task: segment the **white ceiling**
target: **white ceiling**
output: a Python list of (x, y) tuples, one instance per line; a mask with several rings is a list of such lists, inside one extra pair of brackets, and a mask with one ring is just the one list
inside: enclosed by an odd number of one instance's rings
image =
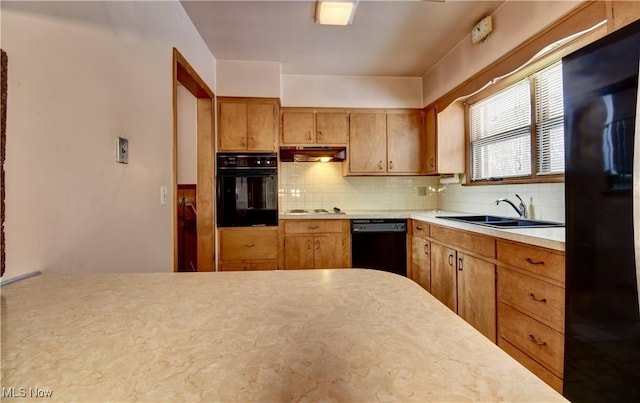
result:
[(504, 1), (468, 1), (448, 0), (444, 2), (419, 0), (407, 1), (382, 1), (360, 0), (352, 26), (324, 26), (314, 23), (315, 2), (307, 0), (287, 1), (198, 1), (180, 0), (186, 11), (216, 58), (232, 60), (281, 62), (282, 74), (385, 76), (420, 77), (470, 33), (474, 25), (483, 17), (491, 14)]

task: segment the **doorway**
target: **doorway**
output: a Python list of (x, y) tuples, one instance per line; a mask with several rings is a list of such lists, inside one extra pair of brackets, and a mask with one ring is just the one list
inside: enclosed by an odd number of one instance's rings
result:
[[(174, 271), (213, 271), (215, 267), (214, 258), (214, 225), (213, 168), (214, 133), (215, 122), (214, 113), (214, 94), (211, 90), (175, 47), (173, 49), (173, 192), (174, 196), (172, 206), (173, 210), (174, 246)], [(196, 167), (196, 183), (189, 187), (189, 191), (183, 186), (179, 187), (178, 172), (178, 126), (179, 85), (195, 97)], [(195, 237), (195, 250), (187, 245), (184, 235), (189, 236), (188, 228)], [(186, 218), (190, 219), (187, 224)]]

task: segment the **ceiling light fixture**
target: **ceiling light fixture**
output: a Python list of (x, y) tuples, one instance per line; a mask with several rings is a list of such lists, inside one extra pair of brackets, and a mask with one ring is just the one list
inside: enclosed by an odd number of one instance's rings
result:
[(328, 1), (322, 0), (317, 0), (316, 3), (315, 18), (315, 22), (324, 25), (351, 25), (353, 21), (358, 0), (341, 1), (337, 0)]

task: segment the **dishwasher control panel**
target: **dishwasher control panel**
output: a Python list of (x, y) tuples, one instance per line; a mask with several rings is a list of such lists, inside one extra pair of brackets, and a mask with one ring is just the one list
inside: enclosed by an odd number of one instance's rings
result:
[(394, 232), (407, 233), (407, 219), (351, 219), (351, 233), (374, 232)]

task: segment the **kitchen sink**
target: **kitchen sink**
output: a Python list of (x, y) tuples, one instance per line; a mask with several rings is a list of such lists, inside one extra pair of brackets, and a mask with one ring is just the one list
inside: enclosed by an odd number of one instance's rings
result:
[(496, 228), (512, 229), (521, 228), (541, 228), (564, 227), (564, 224), (555, 222), (518, 218), (503, 217), (488, 215), (471, 215), (467, 216), (435, 216), (438, 218), (486, 226)]

